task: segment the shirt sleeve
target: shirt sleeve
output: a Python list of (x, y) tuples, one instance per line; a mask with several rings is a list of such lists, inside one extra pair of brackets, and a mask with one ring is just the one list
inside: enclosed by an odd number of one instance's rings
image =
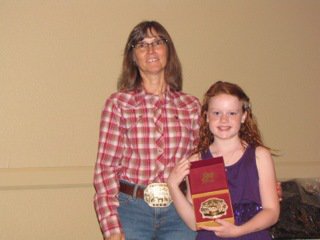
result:
[(108, 99), (102, 112), (101, 116), (99, 138), (98, 150), (94, 173), (94, 186), (95, 188), (94, 205), (102, 233), (106, 238), (113, 234), (122, 232), (117, 210), (119, 204), (117, 197), (119, 186), (119, 182), (117, 178), (117, 173), (119, 170), (119, 164), (123, 147), (122, 141), (123, 141), (121, 125), (121, 112), (112, 99)]

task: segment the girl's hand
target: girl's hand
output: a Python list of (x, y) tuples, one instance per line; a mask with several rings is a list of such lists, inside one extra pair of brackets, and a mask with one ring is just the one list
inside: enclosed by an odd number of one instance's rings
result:
[(202, 229), (214, 232), (216, 236), (225, 238), (226, 237), (236, 237), (240, 236), (239, 230), (239, 226), (237, 226), (225, 220), (221, 219), (216, 219), (215, 222), (216, 222), (220, 225), (218, 226), (204, 226), (200, 228)]
[(167, 184), (173, 187), (178, 187), (180, 184), (189, 173), (190, 171), (190, 164), (189, 160), (184, 158), (179, 161), (172, 170), (167, 180)]

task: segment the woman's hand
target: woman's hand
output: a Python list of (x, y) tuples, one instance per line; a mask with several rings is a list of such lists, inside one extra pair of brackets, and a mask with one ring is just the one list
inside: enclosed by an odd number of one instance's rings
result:
[(278, 181), (276, 185), (276, 188), (279, 199), (279, 201), (282, 201), (283, 193), (282, 189), (281, 182)]

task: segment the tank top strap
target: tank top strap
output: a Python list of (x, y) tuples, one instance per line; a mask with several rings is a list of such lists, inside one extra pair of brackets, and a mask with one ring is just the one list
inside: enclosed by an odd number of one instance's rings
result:
[[(250, 145), (248, 145), (244, 153), (240, 159), (238, 163), (238, 164), (244, 164), (251, 167), (256, 168), (256, 159), (255, 152), (256, 148), (254, 146)], [(236, 166), (237, 164), (237, 163), (235, 164)]]
[(206, 160), (204, 159), (209, 159), (213, 157), (211, 153), (209, 147), (208, 149), (201, 152), (201, 159)]

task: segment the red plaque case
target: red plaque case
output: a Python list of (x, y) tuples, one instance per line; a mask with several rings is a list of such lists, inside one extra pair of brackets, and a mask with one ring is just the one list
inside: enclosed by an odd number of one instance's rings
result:
[(213, 220), (218, 219), (223, 219), (233, 223), (234, 222), (234, 218), (231, 200), (226, 177), (224, 162), (222, 157), (196, 161), (191, 163), (190, 173), (188, 177), (192, 199), (194, 207), (197, 228), (204, 226), (214, 226), (219, 225)]

